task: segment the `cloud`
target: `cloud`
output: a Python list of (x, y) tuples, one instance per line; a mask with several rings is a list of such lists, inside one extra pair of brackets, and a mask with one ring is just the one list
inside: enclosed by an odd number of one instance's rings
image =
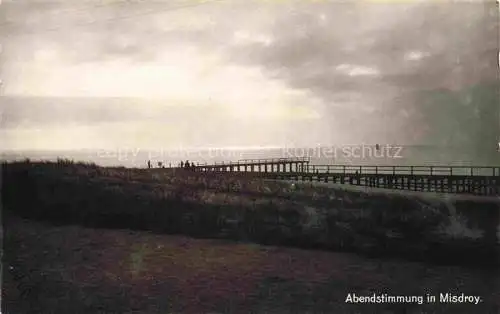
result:
[[(232, 1), (169, 12), (167, 3), (125, 4), (62, 15), (47, 18), (39, 8), (9, 9), (18, 26), (12, 28), (7, 40), (3, 72), (6, 82), (4, 92), (8, 95), (29, 95), (43, 97), (120, 97), (143, 98), (146, 103), (164, 100), (162, 105), (145, 105), (152, 114), (162, 112), (165, 103), (203, 107), (213, 103), (221, 112), (242, 124), (251, 122), (268, 123), (276, 138), (286, 138), (272, 123), (276, 123), (290, 135), (299, 121), (316, 121), (324, 138), (341, 138), (357, 141), (379, 140), (383, 136), (402, 137), (403, 131), (417, 128), (421, 120), (414, 118), (420, 114), (423, 90), (456, 90), (497, 78), (496, 66), (498, 62), (495, 26), (498, 10), (493, 14), (482, 4), (445, 5), (413, 3), (398, 4), (322, 3), (291, 2), (273, 3)], [(86, 22), (90, 17), (97, 20), (116, 19), (111, 23), (95, 23), (77, 27), (70, 26)], [(145, 10), (159, 13), (128, 19), (119, 18)], [(62, 26), (57, 32), (43, 32), (36, 29), (58, 26)], [(234, 142), (243, 132), (229, 135), (219, 131)], [(117, 114), (116, 120), (133, 118), (132, 114)], [(24, 34), (29, 29), (34, 35)], [(385, 123), (393, 117), (394, 123)]]
[(349, 76), (371, 76), (369, 77), (377, 76), (379, 75), (379, 71), (375, 68), (368, 67), (359, 65), (343, 64), (341, 64), (336, 67), (336, 70)]
[(408, 61), (418, 61), (424, 58), (429, 56), (429, 53), (420, 51), (410, 51), (405, 54), (404, 59)]
[(259, 34), (251, 33), (244, 31), (239, 30), (241, 31), (235, 31), (233, 34), (233, 43), (236, 45), (243, 45), (247, 44), (256, 43), (261, 44), (267, 47), (273, 44), (274, 40), (271, 36), (263, 34)]

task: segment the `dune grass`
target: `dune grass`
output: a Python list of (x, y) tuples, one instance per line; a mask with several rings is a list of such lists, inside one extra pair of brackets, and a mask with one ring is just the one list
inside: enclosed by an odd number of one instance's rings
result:
[[(469, 269), (455, 266), (440, 266), (389, 259), (371, 259), (352, 254), (318, 251), (309, 251), (283, 247), (255, 245), (223, 240), (194, 239), (190, 237), (154, 234), (149, 232), (92, 228), (76, 226), (58, 226), (10, 216), (5, 221), (6, 226), (2, 307), (2, 313), (170, 313), (196, 314), (201, 313), (401, 313), (413, 314), (428, 313), (440, 314), (497, 313), (500, 305), (499, 281), (490, 271)], [(395, 295), (420, 295), (450, 292), (481, 296), (483, 302), (477, 305), (465, 304), (348, 304), (344, 302), (347, 293), (366, 295), (374, 292)]]
[(3, 164), (2, 176), (3, 180), (2, 198), (8, 213), (32, 219), (46, 220), (60, 224), (75, 224), (93, 227), (145, 230), (161, 233), (186, 235), (205, 238), (221, 238), (259, 243), (356, 252), (373, 256), (398, 256), (406, 258), (451, 263), (465, 263), (473, 265), (496, 265), (497, 246), (485, 241), (482, 232), (472, 231), (466, 220), (453, 218), (445, 204), (409, 196), (376, 194), (317, 186), (295, 185), (285, 182), (270, 181), (245, 174), (200, 173), (176, 169), (145, 169), (105, 168), (90, 164), (61, 159), (56, 162), (36, 162), (26, 161)]

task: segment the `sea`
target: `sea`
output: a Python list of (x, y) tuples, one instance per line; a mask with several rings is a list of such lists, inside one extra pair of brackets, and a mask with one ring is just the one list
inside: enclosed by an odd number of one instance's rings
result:
[(303, 147), (235, 147), (219, 148), (215, 147), (193, 148), (176, 148), (160, 149), (123, 147), (119, 148), (64, 150), (44, 150), (3, 151), (0, 158), (5, 161), (22, 160), (22, 159), (55, 161), (59, 158), (70, 159), (75, 161), (92, 162), (101, 166), (114, 167), (119, 166), (129, 168), (146, 168), (149, 160), (155, 166), (174, 167), (187, 160), (196, 164), (210, 164), (250, 159), (297, 158), (308, 157), (311, 165), (352, 165), (417, 166), (421, 165), (448, 166), (481, 166), (500, 167), (500, 152), (495, 151), (484, 153), (476, 153), (471, 150), (462, 149), (455, 147), (443, 147), (419, 145), (379, 145), (357, 144), (355, 145)]

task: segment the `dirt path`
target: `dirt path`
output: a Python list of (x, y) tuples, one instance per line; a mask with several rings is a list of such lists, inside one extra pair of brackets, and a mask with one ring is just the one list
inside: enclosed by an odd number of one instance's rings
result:
[[(355, 255), (263, 246), (223, 241), (192, 239), (180, 236), (155, 235), (151, 233), (49, 225), (16, 218), (6, 218), (5, 223), (3, 313), (307, 313), (497, 313), (500, 306), (499, 281), (494, 275), (455, 267), (441, 267), (395, 260), (367, 259)], [(453, 304), (387, 304), (353, 305), (344, 303), (348, 293), (366, 295), (374, 292), (395, 295), (415, 295), (436, 294), (449, 292), (480, 296), (484, 301), (477, 305)]]

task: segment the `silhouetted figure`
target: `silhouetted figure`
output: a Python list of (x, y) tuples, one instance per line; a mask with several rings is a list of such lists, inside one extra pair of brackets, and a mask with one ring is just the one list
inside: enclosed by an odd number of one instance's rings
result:
[(147, 163), (148, 165), (148, 169), (152, 168), (151, 167), (151, 162), (149, 159)]
[(160, 160), (158, 163), (158, 167), (161, 168), (162, 168), (162, 163)]
[(190, 169), (190, 164), (188, 160), (186, 160), (185, 165), (185, 169)]
[(180, 163), (180, 168), (183, 168), (184, 167), (184, 163), (182, 160)]

